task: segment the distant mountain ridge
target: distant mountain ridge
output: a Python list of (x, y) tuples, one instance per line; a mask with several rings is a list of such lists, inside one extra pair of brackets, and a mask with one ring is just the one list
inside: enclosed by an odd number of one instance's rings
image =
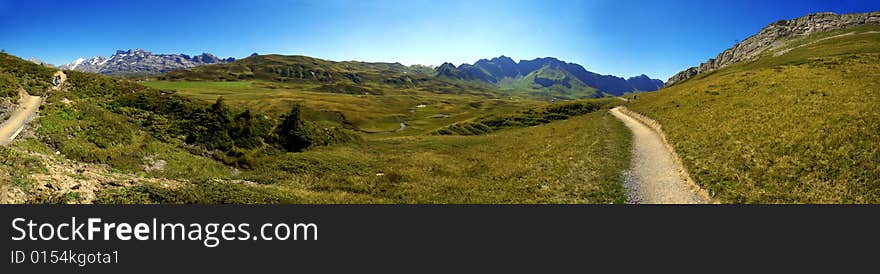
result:
[(233, 62), (208, 65), (170, 72), (154, 77), (159, 80), (176, 81), (249, 81), (272, 82), (288, 86), (294, 86), (299, 89), (320, 92), (365, 95), (380, 95), (408, 90), (422, 90), (434, 93), (455, 94), (466, 94), (496, 97), (503, 96), (497, 89), (485, 84), (478, 84), (474, 82), (461, 82), (433, 76), (434, 70), (424, 66), (409, 67), (398, 63), (385, 63), (350, 61), (333, 61), (298, 55), (287, 55), (270, 54), (266, 55), (253, 55)]
[(27, 61), (46, 67), (55, 68), (55, 66), (51, 64), (45, 62), (41, 60), (34, 57), (30, 57), (32, 58), (28, 58)]
[(829, 12), (811, 14), (791, 20), (781, 20), (768, 25), (756, 34), (747, 38), (721, 53), (715, 58), (710, 59), (698, 66), (692, 67), (680, 72), (668, 79), (666, 85), (668, 86), (695, 76), (699, 74), (712, 71), (743, 61), (749, 60), (754, 58), (766, 50), (782, 46), (781, 40), (796, 36), (803, 36), (815, 33), (848, 28), (863, 25), (880, 25), (880, 11), (866, 13), (844, 14), (840, 15)]
[(203, 65), (233, 62), (234, 58), (221, 59), (209, 53), (204, 53), (195, 56), (191, 56), (184, 54), (157, 54), (139, 49), (133, 50), (119, 50), (109, 58), (102, 56), (98, 56), (88, 59), (80, 58), (70, 63), (61, 66), (58, 68), (118, 76), (143, 75), (158, 75), (171, 71), (190, 68)]
[(564, 62), (554, 58), (541, 58), (516, 62), (505, 56), (479, 60), (474, 65), (466, 64), (459, 66), (447, 63), (435, 68), (421, 65), (406, 66), (399, 63), (375, 63), (352, 61), (331, 61), (305, 56), (289, 56), (272, 54), (252, 56), (227, 63), (209, 65), (175, 71), (156, 76), (159, 80), (218, 81), (243, 81), (258, 80), (282, 83), (305, 83), (320, 85), (314, 91), (353, 94), (383, 94), (385, 89), (423, 89), (434, 93), (475, 94), (498, 96), (523, 95), (551, 100), (619, 96), (626, 92), (643, 91), (654, 91), (664, 86), (662, 81), (642, 75), (627, 79), (609, 75), (601, 75), (588, 71), (579, 65)]
[(438, 77), (443, 77), (471, 81), (480, 81), (511, 88), (522, 88), (540, 90), (546, 88), (555, 88), (555, 91), (565, 93), (566, 89), (580, 89), (586, 92), (591, 88), (594, 92), (594, 96), (611, 95), (617, 96), (627, 92), (642, 91), (654, 91), (663, 87), (664, 83), (660, 80), (641, 75), (627, 79), (611, 75), (602, 75), (588, 71), (582, 66), (578, 64), (565, 62), (551, 57), (539, 58), (531, 60), (523, 60), (516, 62), (505, 55), (488, 60), (484, 59), (479, 60), (473, 64), (463, 64), (457, 67), (450, 63), (445, 63), (436, 69)]

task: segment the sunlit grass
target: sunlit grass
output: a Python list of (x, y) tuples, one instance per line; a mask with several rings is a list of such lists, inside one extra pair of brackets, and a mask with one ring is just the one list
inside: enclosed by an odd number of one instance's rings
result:
[[(510, 111), (526, 106), (539, 104), (535, 101), (515, 99), (491, 99), (479, 96), (438, 94), (416, 91), (412, 91), (407, 94), (390, 92), (384, 95), (367, 95), (345, 94), (312, 91), (313, 86), (307, 84), (299, 85), (269, 86), (265, 83), (257, 81), (223, 82), (150, 81), (143, 83), (154, 88), (175, 90), (181, 95), (209, 103), (221, 96), (232, 106), (239, 108), (246, 108), (271, 115), (280, 115), (298, 103), (307, 107), (306, 117), (311, 120), (320, 121), (328, 125), (349, 124), (361, 131), (376, 133), (392, 133), (396, 135), (414, 135), (432, 131), (449, 124), (486, 114)], [(406, 131), (396, 132), (404, 121), (408, 126)]]
[[(757, 61), (740, 64), (683, 82), (653, 94), (640, 94), (632, 108), (659, 121), (697, 182), (724, 202), (849, 203), (880, 203), (880, 84), (880, 34), (877, 27), (865, 27), (797, 39), (785, 54), (774, 56), (774, 52), (767, 52)], [(820, 39), (851, 32), (855, 33), (828, 39)]]

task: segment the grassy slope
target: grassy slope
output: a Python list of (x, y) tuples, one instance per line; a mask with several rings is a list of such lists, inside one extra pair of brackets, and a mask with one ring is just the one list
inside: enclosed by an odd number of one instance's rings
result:
[[(125, 81), (97, 75), (71, 71), (67, 73), (69, 88), (63, 91), (52, 93), (42, 108), (39, 120), (40, 125), (36, 132), (41, 139), (71, 159), (87, 162), (106, 164), (123, 171), (149, 176), (193, 179), (224, 178), (231, 177), (230, 169), (209, 158), (193, 155), (180, 145), (161, 141), (153, 136), (149, 131), (129, 121), (129, 117), (109, 110), (106, 106), (109, 101), (121, 95), (112, 92), (143, 92), (147, 88)], [(156, 171), (144, 173), (141, 166), (147, 156), (156, 156), (167, 161), (168, 167), (165, 171)], [(62, 103), (62, 98), (70, 100), (70, 103)]]
[(786, 46), (765, 53), (756, 61), (739, 64), (694, 78), (652, 94), (639, 94), (637, 101), (631, 108), (655, 118), (660, 122), (697, 182), (724, 202), (839, 203), (880, 203), (880, 84), (880, 27), (861, 27), (792, 40)]
[(42, 95), (44, 91), (51, 86), (52, 75), (56, 71), (50, 68), (44, 67), (5, 53), (0, 53), (0, 97), (18, 97), (18, 88), (22, 88), (32, 95)]
[[(590, 98), (597, 96), (597, 90), (584, 84), (568, 73), (560, 70), (546, 67), (540, 69), (521, 77), (515, 78), (508, 78), (502, 79), (499, 83), (499, 87), (506, 92), (515, 94), (524, 92), (532, 97), (550, 99), (554, 98), (567, 99)], [(536, 78), (543, 78), (561, 82), (566, 77), (570, 77), (571, 88), (563, 86), (559, 84), (547, 87), (541, 86), (535, 82)]]
[[(43, 91), (49, 87), (54, 70), (38, 65), (4, 53), (0, 53), (0, 101), (6, 100), (5, 104), (17, 101), (19, 96), (18, 89), (24, 89), (31, 94), (38, 95), (43, 93)], [(21, 153), (5, 147), (0, 147), (0, 187), (4, 187), (3, 184), (9, 183), (17, 187), (24, 187), (27, 183), (27, 177), (29, 173), (38, 172), (44, 168), (40, 165), (38, 160)]]

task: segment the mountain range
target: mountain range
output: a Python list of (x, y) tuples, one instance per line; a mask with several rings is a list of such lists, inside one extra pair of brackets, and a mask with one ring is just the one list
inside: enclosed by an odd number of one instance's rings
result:
[(58, 67), (64, 69), (118, 76), (131, 76), (154, 75), (162, 74), (171, 71), (210, 64), (225, 63), (235, 61), (234, 58), (221, 59), (209, 53), (204, 53), (195, 56), (191, 56), (184, 54), (157, 54), (139, 49), (133, 50), (119, 50), (114, 54), (108, 58), (102, 56), (98, 56), (88, 59), (80, 58), (70, 63)]
[(578, 64), (565, 62), (551, 57), (539, 58), (531, 60), (523, 60), (516, 62), (505, 55), (488, 60), (482, 59), (473, 64), (463, 64), (457, 67), (450, 63), (445, 63), (436, 69), (436, 76), (469, 81), (479, 81), (500, 86), (503, 89), (530, 89), (538, 91), (548, 89), (577, 91), (582, 90), (586, 92), (593, 91), (596, 96), (607, 95), (620, 95), (627, 92), (646, 91), (654, 91), (663, 87), (664, 83), (660, 80), (641, 75), (627, 79), (611, 75), (602, 75), (588, 71), (582, 66)]
[[(325, 80), (342, 79), (350, 79), (353, 85), (360, 85), (365, 71), (355, 71), (350, 68), (363, 66), (366, 71), (374, 71), (372, 78), (391, 77), (388, 73), (395, 74), (405, 71), (435, 77), (439, 79), (460, 81), (492, 86), (503, 90), (523, 92), (539, 97), (568, 99), (589, 97), (618, 96), (628, 92), (655, 91), (665, 86), (662, 81), (643, 75), (632, 77), (627, 79), (611, 75), (602, 75), (588, 71), (583, 66), (549, 57), (517, 61), (503, 55), (495, 58), (479, 60), (473, 64), (463, 64), (457, 67), (449, 62), (435, 68), (420, 66), (407, 67), (396, 63), (335, 62), (305, 57), (294, 57), (282, 60), (273, 58), (244, 61), (241, 67), (246, 71), (271, 69), (274, 75), (268, 78), (281, 77), (282, 81), (293, 80), (305, 81), (314, 78), (329, 77)], [(80, 58), (58, 68), (116, 76), (156, 76), (171, 72), (205, 65), (233, 63), (237, 60), (233, 58), (222, 59), (208, 53), (194, 56), (183, 54), (156, 54), (140, 49), (133, 50), (119, 50), (109, 58), (98, 56), (88, 59)], [(229, 78), (212, 73), (210, 78)], [(235, 77), (254, 77), (236, 74)], [(263, 63), (255, 60), (274, 61)], [(385, 79), (381, 81), (396, 81)], [(308, 78), (301, 76), (308, 74)]]
[(459, 66), (447, 63), (435, 68), (420, 65), (406, 66), (399, 63), (375, 63), (351, 61), (339, 62), (304, 56), (266, 55), (256, 55), (232, 62), (203, 66), (170, 72), (156, 77), (163, 80), (220, 81), (259, 80), (292, 84), (301, 83), (320, 86), (320, 91), (338, 93), (381, 94), (383, 89), (423, 89), (436, 93), (499, 94), (517, 94), (548, 99), (568, 99), (618, 96), (628, 92), (645, 91), (654, 91), (663, 87), (663, 81), (642, 75), (627, 79), (609, 75), (601, 75), (588, 71), (578, 64), (564, 62), (551, 57), (515, 62), (507, 56), (479, 60), (474, 65), (466, 64)]

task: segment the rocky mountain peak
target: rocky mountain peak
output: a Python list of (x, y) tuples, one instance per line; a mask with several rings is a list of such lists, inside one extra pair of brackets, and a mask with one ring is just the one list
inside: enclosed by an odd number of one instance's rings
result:
[(446, 62), (437, 68), (439, 69), (437, 70), (444, 69), (456, 69), (456, 67), (455, 65), (451, 63)]
[(102, 56), (98, 56), (88, 59), (79, 58), (75, 61), (60, 67), (66, 69), (110, 75), (150, 75), (161, 74), (170, 71), (189, 68), (208, 64), (225, 63), (235, 61), (235, 58), (231, 58), (221, 59), (209, 53), (203, 53), (194, 57), (184, 54), (156, 54), (139, 48), (132, 50), (118, 50), (109, 59)]
[(515, 63), (513, 59), (504, 55), (501, 55), (501, 56), (493, 58), (491, 61), (496, 62), (503, 62), (508, 63), (506, 62)]

